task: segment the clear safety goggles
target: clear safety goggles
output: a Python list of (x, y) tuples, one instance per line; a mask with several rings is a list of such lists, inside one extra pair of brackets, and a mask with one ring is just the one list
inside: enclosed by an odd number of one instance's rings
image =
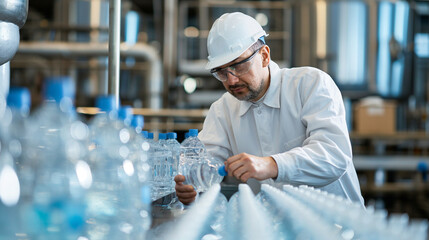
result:
[(227, 81), (228, 77), (228, 73), (229, 73), (236, 77), (239, 77), (245, 74), (249, 71), (251, 66), (253, 62), (252, 60), (256, 54), (260, 51), (262, 47), (253, 52), (252, 55), (245, 59), (239, 62), (223, 68), (215, 68), (210, 70), (210, 73), (217, 79), (222, 82), (223, 82)]

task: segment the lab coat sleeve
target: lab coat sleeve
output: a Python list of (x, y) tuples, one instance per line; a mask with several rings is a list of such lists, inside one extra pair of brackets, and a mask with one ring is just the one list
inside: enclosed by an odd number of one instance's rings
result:
[(216, 159), (222, 161), (226, 161), (227, 158), (232, 155), (230, 148), (230, 144), (227, 133), (227, 129), (226, 125), (228, 120), (223, 112), (225, 112), (222, 108), (221, 100), (219, 100), (212, 104), (209, 110), (204, 122), (202, 131), (198, 135), (199, 139), (204, 143), (208, 152)]
[(352, 164), (352, 153), (350, 141), (346, 124), (344, 106), (340, 91), (330, 77), (322, 71), (314, 69), (306, 74), (303, 79), (296, 83), (298, 93), (295, 100), (301, 103), (296, 105), (301, 108), (300, 113), (300, 119), (306, 128), (306, 137), (301, 146), (279, 154), (272, 155), (276, 162), (278, 167), (278, 176), (275, 182), (282, 182), (297, 185), (303, 184), (318, 187), (323, 187), (339, 179), (346, 171), (348, 164)]

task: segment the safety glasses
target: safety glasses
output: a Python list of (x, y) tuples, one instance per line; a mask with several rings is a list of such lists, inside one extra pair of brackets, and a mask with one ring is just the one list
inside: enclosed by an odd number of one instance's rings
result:
[(222, 82), (225, 82), (228, 78), (228, 73), (229, 73), (236, 77), (239, 77), (245, 74), (249, 71), (251, 66), (253, 62), (252, 60), (256, 54), (260, 51), (262, 47), (253, 52), (252, 55), (245, 59), (239, 62), (223, 68), (215, 68), (210, 70), (210, 73), (217, 79)]

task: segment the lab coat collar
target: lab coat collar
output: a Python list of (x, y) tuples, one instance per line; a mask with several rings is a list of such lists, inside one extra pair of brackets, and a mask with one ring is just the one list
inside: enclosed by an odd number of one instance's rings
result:
[[(270, 61), (269, 67), (270, 73), (270, 85), (267, 91), (263, 100), (263, 103), (268, 106), (274, 108), (280, 108), (280, 86), (281, 78), (280, 69), (278, 65), (273, 61)], [(249, 101), (240, 101), (240, 104), (239, 115), (242, 116), (247, 112), (254, 103), (253, 103)]]

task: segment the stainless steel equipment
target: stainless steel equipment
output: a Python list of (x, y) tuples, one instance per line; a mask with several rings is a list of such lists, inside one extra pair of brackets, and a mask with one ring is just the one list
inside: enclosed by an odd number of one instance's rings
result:
[(19, 33), (19, 29), (23, 26), (25, 22), (27, 17), (28, 7), (28, 0), (0, 0), (0, 93), (5, 95), (8, 93), (10, 78), (10, 67), (9, 63), (10, 59), (14, 56), (18, 48), (20, 37)]

